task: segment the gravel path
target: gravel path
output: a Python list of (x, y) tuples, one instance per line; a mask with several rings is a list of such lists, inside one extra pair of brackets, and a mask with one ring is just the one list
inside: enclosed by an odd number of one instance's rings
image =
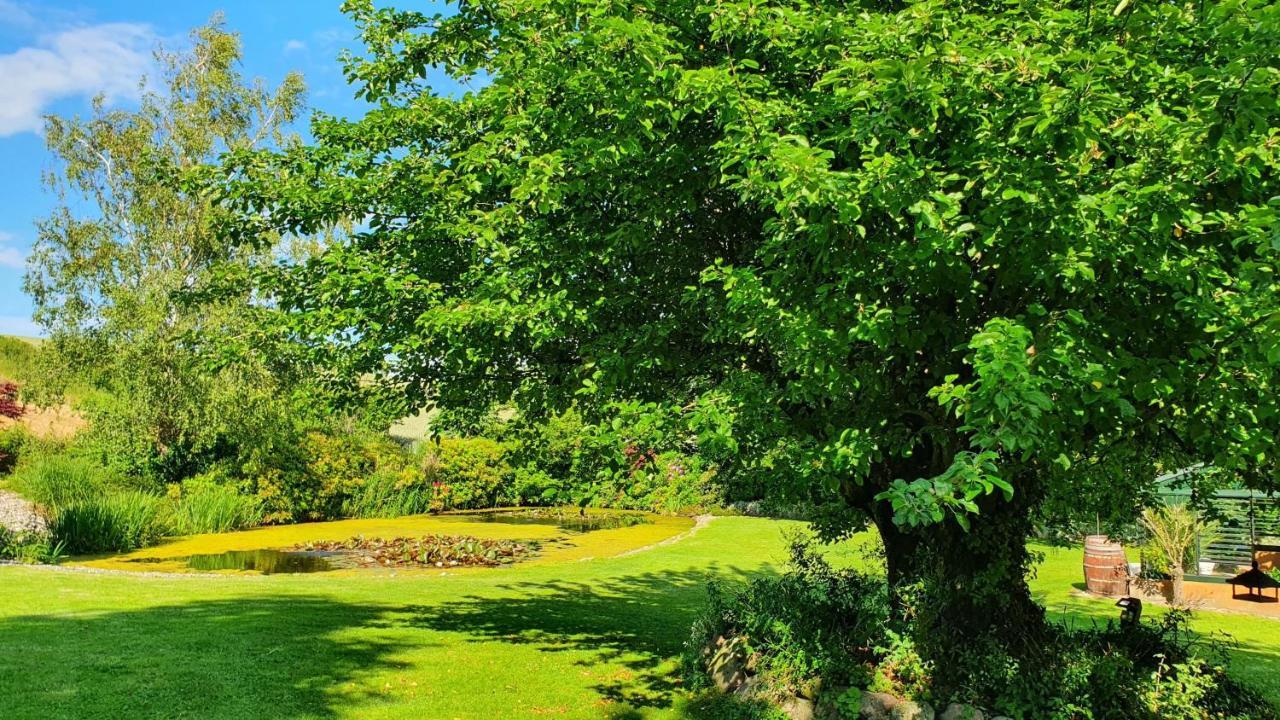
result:
[(37, 531), (42, 532), (47, 530), (47, 521), (38, 511), (34, 505), (12, 491), (0, 490), (0, 525), (16, 532), (31, 531)]

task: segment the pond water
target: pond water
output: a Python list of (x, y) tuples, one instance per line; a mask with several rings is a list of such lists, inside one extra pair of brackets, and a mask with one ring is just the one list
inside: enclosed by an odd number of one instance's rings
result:
[(141, 563), (176, 562), (183, 563), (191, 570), (205, 572), (226, 570), (253, 571), (264, 574), (320, 572), (335, 569), (341, 565), (322, 553), (268, 549), (236, 550), (213, 554), (200, 554), (182, 557), (158, 558), (140, 558), (129, 561)]

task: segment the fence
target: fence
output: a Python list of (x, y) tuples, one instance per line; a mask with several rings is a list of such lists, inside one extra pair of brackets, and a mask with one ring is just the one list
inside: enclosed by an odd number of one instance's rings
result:
[[(1252, 561), (1256, 547), (1268, 538), (1280, 538), (1280, 499), (1258, 490), (1217, 490), (1208, 498), (1195, 498), (1194, 507), (1203, 511), (1206, 519), (1219, 523), (1219, 529), (1215, 537), (1196, 544), (1197, 561), (1218, 565), (1247, 566)], [(1187, 470), (1157, 479), (1167, 486), (1158, 493), (1165, 503), (1184, 503), (1193, 501), (1191, 489), (1175, 489), (1169, 486), (1173, 481), (1185, 476)]]

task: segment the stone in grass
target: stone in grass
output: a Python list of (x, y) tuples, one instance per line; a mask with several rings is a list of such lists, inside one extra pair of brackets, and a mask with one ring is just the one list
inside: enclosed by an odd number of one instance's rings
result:
[(983, 712), (974, 707), (957, 703), (951, 703), (939, 717), (939, 720), (985, 720), (985, 716)]
[(914, 701), (904, 700), (893, 707), (889, 716), (891, 720), (935, 720), (935, 713), (932, 707), (926, 703), (918, 703)]
[(901, 704), (902, 700), (890, 694), (874, 692), (862, 693), (859, 713), (861, 720), (892, 720), (891, 712), (896, 705)]
[(710, 656), (707, 667), (712, 681), (721, 692), (727, 693), (735, 691), (747, 681), (747, 656), (745, 639), (740, 636), (728, 639), (720, 635), (704, 652)]
[(792, 720), (813, 720), (815, 714), (813, 701), (799, 697), (790, 697), (780, 703), (778, 708)]

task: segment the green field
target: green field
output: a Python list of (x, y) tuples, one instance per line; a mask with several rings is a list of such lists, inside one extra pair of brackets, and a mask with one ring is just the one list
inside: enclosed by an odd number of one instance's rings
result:
[[(5, 719), (170, 718), (680, 718), (676, 659), (709, 577), (743, 577), (775, 568), (785, 558), (785, 531), (796, 523), (746, 518), (720, 518), (688, 539), (628, 556), (456, 574), (238, 576), (225, 578), (98, 575), (21, 567), (0, 567), (0, 695)], [(1280, 622), (1202, 612), (1196, 623), (1204, 631), (1230, 631), (1243, 641), (1236, 670), (1279, 700)], [(1034, 585), (1055, 617), (1082, 623), (1117, 614), (1110, 601), (1072, 597), (1072, 583), (1079, 582), (1079, 551), (1050, 551)]]

